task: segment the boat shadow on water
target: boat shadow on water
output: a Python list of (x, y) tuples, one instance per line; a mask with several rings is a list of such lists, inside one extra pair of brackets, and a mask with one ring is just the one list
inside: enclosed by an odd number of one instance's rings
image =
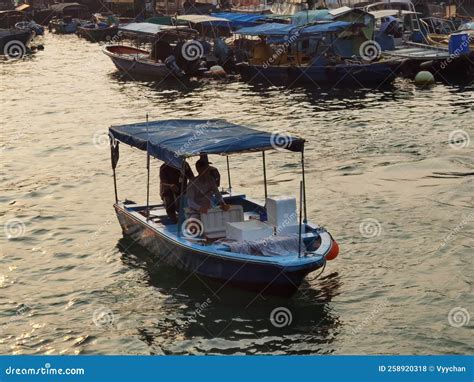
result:
[[(127, 266), (144, 270), (149, 288), (156, 288), (165, 298), (166, 313), (163, 306), (157, 308), (156, 321), (137, 326), (140, 339), (150, 346), (152, 354), (198, 354), (202, 352), (209, 354), (234, 354), (235, 351), (248, 354), (263, 353), (267, 354), (289, 352), (293, 354), (302, 354), (331, 352), (329, 344), (334, 341), (341, 328), (339, 317), (334, 312), (331, 306), (332, 299), (339, 294), (340, 280), (338, 273), (329, 274), (317, 280), (311, 280), (312, 274), (303, 283), (299, 291), (291, 299), (272, 296), (265, 296), (223, 285), (215, 281), (192, 275), (161, 263), (157, 264), (156, 259), (150, 252), (128, 238), (121, 238), (117, 246), (122, 255), (121, 260)], [(182, 348), (178, 343), (186, 343)], [(301, 346), (302, 337), (305, 345)]]

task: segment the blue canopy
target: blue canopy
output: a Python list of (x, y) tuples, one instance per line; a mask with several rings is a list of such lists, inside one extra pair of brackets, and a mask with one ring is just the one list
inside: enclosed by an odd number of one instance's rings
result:
[(353, 23), (344, 21), (334, 21), (336, 22), (331, 22), (315, 24), (303, 27), (298, 30), (299, 34), (313, 34), (322, 33), (337, 32), (342, 31), (353, 25)]
[(289, 35), (292, 30), (297, 28), (293, 25), (288, 24), (272, 23), (267, 23), (263, 24), (252, 27), (241, 28), (233, 33), (237, 34), (252, 36), (284, 36)]
[(304, 139), (285, 135), (277, 135), (230, 123), (224, 120), (216, 119), (212, 120), (165, 120), (114, 126), (110, 127), (109, 134), (113, 139), (144, 151), (148, 150), (149, 154), (177, 168), (181, 168), (184, 158), (204, 154), (227, 154), (267, 150), (281, 148), (297, 152), (302, 152), (304, 147)]
[(322, 22), (299, 27), (294, 25), (269, 23), (260, 25), (254, 27), (242, 28), (233, 33), (237, 34), (255, 36), (287, 36), (293, 34), (310, 34), (336, 32), (341, 31), (353, 25), (353, 23), (344, 21), (333, 21), (331, 22)]
[(231, 12), (222, 12), (220, 13), (211, 13), (211, 16), (227, 19), (229, 23), (221, 22), (216, 22), (212, 24), (215, 26), (220, 26), (227, 27), (230, 23), (231, 27), (237, 28), (244, 27), (249, 27), (257, 25), (258, 23), (266, 20), (268, 18), (262, 14), (254, 14)]

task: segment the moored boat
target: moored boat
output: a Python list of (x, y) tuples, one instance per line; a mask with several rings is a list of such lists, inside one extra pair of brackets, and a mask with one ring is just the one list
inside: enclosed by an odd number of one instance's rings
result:
[(77, 32), (76, 32), (78, 36), (84, 38), (89, 41), (93, 42), (97, 42), (111, 40), (117, 35), (118, 31), (118, 25), (109, 25), (102, 22), (96, 23), (88, 23), (77, 27)]
[(316, 86), (325, 85), (365, 87), (377, 87), (390, 84), (396, 78), (401, 60), (381, 58), (372, 41), (368, 40), (362, 30), (366, 25), (345, 21), (329, 21), (299, 26), (280, 24), (264, 24), (259, 26), (241, 29), (233, 33), (238, 35), (249, 36), (253, 38), (260, 37), (260, 41), (251, 40), (254, 52), (247, 52), (247, 60), (242, 60), (237, 65), (242, 76), (246, 80), (265, 80), (271, 83), (278, 82), (289, 84), (303, 83)]
[[(233, 124), (223, 120), (166, 120), (117, 126), (109, 128), (116, 200), (114, 207), (124, 235), (131, 238), (156, 256), (157, 260), (198, 276), (215, 280), (225, 285), (233, 285), (244, 289), (283, 296), (290, 296), (295, 293), (306, 276), (310, 273), (325, 267), (327, 261), (336, 257), (339, 249), (337, 244), (325, 229), (307, 221), (304, 167), (304, 139), (292, 136), (278, 137), (272, 134)], [(229, 189), (221, 193), (224, 203), (228, 208), (212, 208), (197, 215), (188, 215), (184, 196), (180, 198), (179, 221), (174, 223), (167, 215), (164, 205), (148, 202), (139, 204), (125, 200), (119, 200), (115, 172), (119, 156), (119, 142), (147, 152), (147, 164), (154, 157), (186, 175), (188, 158), (203, 155), (223, 155), (227, 157)], [(299, 153), (302, 167), (302, 180), (300, 184), (299, 214), (296, 205), (296, 197), (278, 198), (268, 197), (265, 164), (265, 153), (271, 150)], [(264, 166), (263, 183), (266, 199), (264, 204), (256, 202), (242, 194), (236, 194), (232, 191), (228, 156), (246, 152), (261, 152)], [(180, 194), (186, 195), (184, 183)], [(150, 193), (148, 172), (147, 195)]]
[(149, 51), (144, 50), (128, 46), (118, 45), (104, 45), (103, 51), (112, 61), (118, 70), (130, 75), (135, 75), (146, 76), (160, 79), (172, 76), (181, 76), (185, 74), (180, 69), (172, 59), (169, 62), (157, 61), (151, 58)]
[[(184, 26), (169, 26), (150, 23), (133, 23), (128, 25), (119, 27), (119, 31), (123, 37), (129, 37), (143, 43), (143, 42), (151, 44), (151, 50), (142, 49), (137, 47), (127, 46), (118, 44), (105, 46), (103, 49), (104, 54), (111, 58), (117, 69), (130, 75), (139, 75), (157, 79), (161, 79), (169, 77), (180, 77), (186, 74), (192, 74), (197, 72), (200, 67), (200, 58), (199, 51), (202, 47), (199, 43), (193, 40), (188, 40), (198, 33), (194, 30)], [(186, 55), (188, 47), (190, 48), (190, 54)], [(196, 53), (195, 49), (196, 47), (198, 55), (190, 56)]]
[(19, 58), (23, 57), (26, 52), (33, 37), (33, 32), (29, 30), (11, 29), (0, 29), (0, 54), (12, 58)]
[(69, 16), (65, 16), (64, 18), (52, 18), (48, 25), (48, 28), (51, 33), (60, 34), (72, 34), (76, 32), (78, 27), (82, 24), (86, 24), (86, 21), (73, 18)]

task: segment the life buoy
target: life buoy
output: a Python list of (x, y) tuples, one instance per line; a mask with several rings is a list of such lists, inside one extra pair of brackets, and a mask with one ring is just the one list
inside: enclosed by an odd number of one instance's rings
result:
[(331, 248), (329, 252), (326, 256), (326, 260), (329, 261), (333, 260), (338, 256), (339, 252), (339, 245), (333, 238)]

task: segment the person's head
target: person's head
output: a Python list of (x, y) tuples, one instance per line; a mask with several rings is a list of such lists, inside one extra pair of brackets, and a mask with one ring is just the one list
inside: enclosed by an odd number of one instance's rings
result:
[(210, 164), (207, 159), (200, 158), (196, 163), (195, 166), (198, 173), (200, 175), (204, 174), (209, 167), (209, 163)]

